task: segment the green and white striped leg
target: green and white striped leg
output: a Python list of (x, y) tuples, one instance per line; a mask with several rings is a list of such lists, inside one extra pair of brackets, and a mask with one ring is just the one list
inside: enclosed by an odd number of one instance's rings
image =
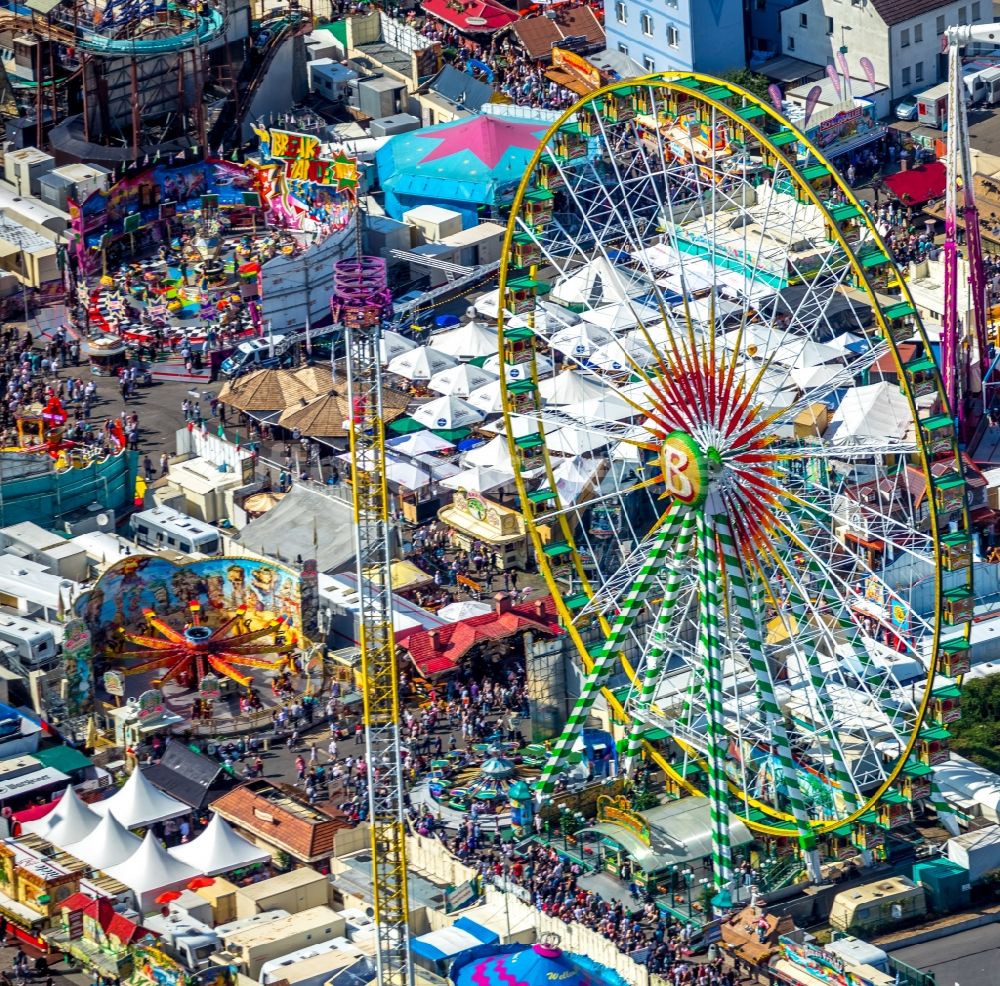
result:
[(942, 793), (938, 784), (936, 776), (932, 769), (930, 802), (941, 823), (953, 837), (960, 834), (958, 819)]
[(704, 670), (708, 780), (712, 834), (712, 855), (714, 882), (718, 890), (729, 888), (732, 880), (732, 862), (730, 841), (727, 774), (728, 738), (726, 733), (723, 705), (723, 673), (720, 645), (720, 619), (719, 576), (715, 536), (717, 526), (724, 518), (708, 510), (715, 497), (710, 494), (709, 504), (698, 518), (698, 542), (700, 612), (698, 646), (699, 658)]
[[(830, 745), (830, 752), (834, 773), (834, 780), (844, 799), (848, 809), (852, 810), (860, 804), (859, 795), (852, 775), (848, 769), (840, 738), (836, 727), (834, 711), (827, 689), (827, 681), (817, 654), (816, 647), (807, 645), (802, 650), (813, 691), (819, 701), (823, 718), (828, 731), (827, 739)], [(788, 601), (792, 616), (800, 633), (808, 626), (815, 615), (809, 606), (806, 593), (797, 579), (790, 583)], [(819, 574), (819, 568), (813, 563), (806, 564), (812, 574)], [(791, 626), (786, 624), (789, 635), (793, 632)]]
[(613, 622), (609, 633), (596, 657), (562, 733), (556, 742), (535, 786), (540, 798), (554, 789), (557, 777), (583, 728), (595, 700), (616, 665), (624, 639), (645, 602), (649, 591), (656, 583), (656, 578), (670, 554), (672, 541), (676, 536), (680, 517), (678, 507), (673, 504), (660, 530), (650, 544), (649, 551)]
[(782, 712), (777, 702), (770, 668), (764, 654), (757, 615), (752, 604), (750, 592), (743, 565), (728, 521), (718, 532), (730, 592), (747, 642), (749, 662), (755, 674), (757, 697), (771, 736), (780, 768), (780, 779), (775, 777), (776, 787), (783, 791), (796, 824), (798, 839), (807, 871), (814, 882), (819, 882), (822, 878), (820, 855), (817, 846), (817, 841), (798, 782), (797, 770), (793, 759)]
[(659, 679), (661, 660), (667, 649), (667, 635), (672, 624), (673, 613), (682, 581), (682, 565), (687, 555), (696, 530), (695, 514), (689, 511), (684, 514), (680, 532), (674, 545), (672, 566), (655, 626), (652, 632), (643, 676), (632, 720), (625, 757), (625, 770), (630, 771), (641, 751), (643, 734), (647, 727), (645, 717), (651, 705)]

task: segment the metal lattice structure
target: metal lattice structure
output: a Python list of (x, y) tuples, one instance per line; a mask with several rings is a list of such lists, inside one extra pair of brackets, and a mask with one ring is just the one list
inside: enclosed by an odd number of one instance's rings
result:
[[(670, 74), (617, 83), (585, 97), (550, 126), (513, 199), (499, 281), (501, 386), (513, 472), (537, 559), (587, 673), (580, 694), (536, 787), (541, 798), (554, 791), (601, 693), (627, 737), (626, 761), (650, 754), (677, 790), (707, 797), (711, 811), (714, 883), (722, 890), (732, 883), (729, 819), (797, 845), (809, 876), (819, 879), (823, 853), (871, 852), (925, 803), (946, 814), (933, 785), (933, 767), (947, 758), (948, 724), (956, 715), (973, 606), (973, 545), (958, 438), (944, 387), (906, 285), (863, 207), (808, 137), (747, 92), (712, 78)], [(539, 372), (541, 351), (561, 353), (571, 376)]]
[[(380, 324), (387, 300), (384, 261), (372, 257), (337, 264), (334, 306), (346, 329), (348, 364), (348, 390), (352, 417), (350, 436), (359, 607), (358, 611), (363, 689), (374, 906), (378, 945), (376, 956), (379, 986), (407, 986), (412, 981), (405, 834), (404, 786), (400, 750), (399, 673), (393, 627), (393, 609), (390, 572), (392, 533), (386, 480), (381, 367), (379, 357)], [(380, 578), (368, 578), (373, 569), (381, 573)]]

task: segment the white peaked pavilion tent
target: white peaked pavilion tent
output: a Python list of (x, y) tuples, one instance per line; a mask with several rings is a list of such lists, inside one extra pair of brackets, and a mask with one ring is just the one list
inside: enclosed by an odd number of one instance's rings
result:
[(52, 810), (42, 818), (22, 824), (22, 832), (36, 834), (61, 848), (71, 843), (83, 840), (97, 827), (102, 818), (87, 805), (81, 801), (72, 785), (68, 785), (65, 792)]
[(609, 391), (604, 385), (575, 371), (567, 370), (554, 376), (540, 381), (538, 387), (538, 392), (547, 404), (558, 405), (575, 404), (586, 400), (605, 397)]
[(112, 814), (107, 814), (87, 837), (78, 842), (62, 846), (67, 852), (97, 869), (104, 870), (109, 867), (125, 862), (138, 851), (142, 843), (138, 837), (127, 830)]
[(176, 860), (195, 868), (209, 876), (225, 873), (235, 869), (269, 860), (271, 855), (237, 834), (219, 814), (214, 813), (206, 829), (190, 842), (168, 849), (169, 854)]
[(188, 814), (192, 811), (189, 806), (161, 791), (145, 778), (137, 766), (122, 787), (112, 797), (94, 805), (94, 810), (100, 815), (113, 814), (126, 829), (144, 827), (156, 822)]
[(138, 899), (140, 911), (145, 914), (155, 907), (155, 898), (164, 891), (180, 888), (188, 881), (196, 876), (203, 875), (201, 870), (172, 857), (150, 830), (146, 835), (139, 849), (125, 861), (104, 869), (107, 874), (135, 892)]
[(433, 334), (428, 343), (431, 347), (461, 360), (469, 360), (480, 357), (496, 354), (498, 346), (496, 329), (475, 321), (471, 321), (455, 328)]
[(411, 416), (415, 421), (428, 428), (441, 430), (448, 429), (458, 429), (482, 422), (487, 414), (457, 396), (444, 396), (425, 403), (415, 410)]

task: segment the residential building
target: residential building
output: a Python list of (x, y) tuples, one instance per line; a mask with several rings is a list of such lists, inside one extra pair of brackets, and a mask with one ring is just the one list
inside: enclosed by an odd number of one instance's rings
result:
[(746, 66), (743, 0), (608, 0), (605, 10), (605, 30), (608, 48), (629, 56), (647, 72), (678, 71), (697, 71), (715, 75)]
[(780, 12), (782, 49), (785, 54), (820, 66), (834, 64), (837, 52), (845, 48), (850, 75), (864, 78), (861, 59), (870, 60), (877, 83), (888, 87), (892, 102), (946, 79), (947, 73), (946, 55), (941, 53), (940, 38), (947, 26), (991, 21), (993, 17), (992, 3), (987, 0), (805, 0)]
[(781, 24), (781, 12), (797, 3), (797, 0), (747, 0), (747, 29), (751, 59), (777, 55), (782, 49)]

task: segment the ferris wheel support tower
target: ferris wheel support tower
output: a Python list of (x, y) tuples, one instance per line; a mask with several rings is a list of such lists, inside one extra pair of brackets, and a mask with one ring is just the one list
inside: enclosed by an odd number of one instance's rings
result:
[[(964, 397), (972, 392), (974, 368), (984, 383), (990, 365), (983, 256), (969, 144), (966, 100), (960, 53), (963, 45), (977, 41), (1000, 44), (1000, 24), (951, 26), (942, 37), (942, 49), (948, 53), (948, 122), (944, 262), (944, 305), (942, 341), (942, 377), (951, 412), (962, 430), (966, 415)], [(959, 180), (961, 184), (963, 202), (962, 211), (966, 238), (968, 270), (973, 302), (973, 331), (967, 326), (958, 326), (958, 254), (957, 231)]]

